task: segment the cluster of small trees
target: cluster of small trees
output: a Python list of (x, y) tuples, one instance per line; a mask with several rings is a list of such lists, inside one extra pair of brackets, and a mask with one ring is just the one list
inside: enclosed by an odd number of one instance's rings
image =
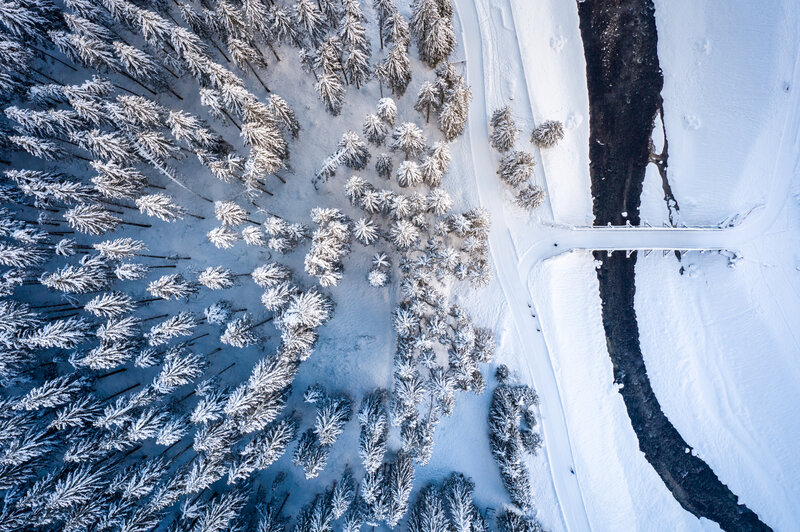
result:
[(415, 501), (410, 510), (408, 518), (408, 532), (443, 531), (449, 530), (455, 532), (488, 532), (490, 528), (484, 517), (473, 501), (474, 481), (460, 473), (453, 473), (439, 486), (430, 483), (419, 492)]
[(307, 403), (315, 404), (317, 408), (314, 428), (308, 430), (302, 434), (294, 453), (294, 463), (303, 469), (306, 479), (316, 478), (325, 467), (331, 447), (342, 433), (345, 425), (350, 419), (352, 415), (352, 408), (350, 399), (343, 395), (330, 394), (317, 384), (308, 388), (303, 396)]
[(526, 455), (535, 454), (541, 445), (541, 438), (533, 430), (537, 424), (533, 409), (538, 402), (538, 398), (534, 390), (526, 385), (513, 385), (507, 383), (507, 368), (500, 366), (497, 373), (502, 382), (493, 393), (489, 414), (489, 431), (490, 447), (499, 467), (504, 485), (515, 505), (524, 512), (529, 512), (533, 506), (533, 495), (529, 477), (529, 472), (525, 462)]
[[(535, 164), (534, 156), (528, 151), (513, 149), (520, 132), (515, 123), (510, 107), (506, 105), (496, 110), (493, 114), (490, 121), (491, 130), (490, 141), (493, 147), (504, 154), (497, 172), (503, 182), (515, 190), (516, 194), (515, 202), (521, 207), (530, 211), (542, 205), (545, 199), (545, 191), (540, 187), (530, 182)], [(563, 124), (557, 121), (546, 121), (533, 130), (531, 141), (542, 149), (555, 146), (564, 136)]]

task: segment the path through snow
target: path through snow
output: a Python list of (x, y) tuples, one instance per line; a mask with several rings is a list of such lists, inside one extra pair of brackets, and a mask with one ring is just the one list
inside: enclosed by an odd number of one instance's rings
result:
[[(800, 122), (800, 105), (795, 102), (785, 119), (781, 143), (775, 157), (775, 166), (764, 177), (772, 177), (766, 202), (744, 215), (731, 227), (717, 228), (710, 227), (656, 228), (634, 227), (591, 227), (559, 224), (554, 220), (532, 222), (528, 230), (536, 235), (531, 246), (521, 251), (517, 249), (506, 214), (508, 206), (496, 174), (497, 156), (489, 148), (488, 119), (493, 107), (502, 101), (496, 93), (503, 87), (502, 71), (497, 54), (509, 55), (523, 63), (516, 29), (521, 23), (513, 19), (516, 12), (506, 0), (500, 8), (511, 14), (513, 24), (505, 28), (514, 32), (515, 50), (498, 50), (492, 34), (490, 6), (483, 0), (455, 0), (456, 10), (460, 23), (466, 58), (467, 80), (472, 86), (473, 98), (467, 134), (473, 163), (473, 171), (481, 203), (492, 215), (490, 246), (492, 258), (520, 344), (530, 355), (522, 362), (542, 399), (541, 409), (544, 449), (565, 527), (569, 530), (585, 530), (591, 528), (578, 478), (568, 473), (575, 465), (564, 407), (550, 352), (542, 334), (536, 330), (536, 320), (530, 316), (538, 313), (528, 282), (536, 265), (546, 259), (574, 250), (738, 250), (746, 243), (756, 240), (773, 225), (789, 193), (796, 161), (793, 155), (800, 149), (800, 138), (796, 124)], [(800, 68), (796, 62), (791, 81), (792, 86), (800, 86)], [(528, 83), (524, 82), (524, 91), (532, 107), (532, 96)], [(555, 216), (556, 209), (551, 207), (545, 216)], [(523, 71), (523, 78), (531, 75)]]

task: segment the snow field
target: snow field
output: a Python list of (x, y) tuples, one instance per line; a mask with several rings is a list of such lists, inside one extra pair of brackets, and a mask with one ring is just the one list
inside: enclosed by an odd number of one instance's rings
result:
[[(564, 406), (575, 459), (575, 472), (581, 487), (591, 530), (718, 530), (716, 524), (695, 518), (680, 506), (639, 450), (637, 437), (631, 426), (623, 400), (613, 382), (612, 364), (605, 347), (605, 335), (601, 318), (601, 305), (593, 255), (587, 251), (576, 251), (543, 261), (533, 269), (528, 283), (540, 309), (543, 333), (549, 347)], [(556, 471), (552, 474), (571, 475), (569, 471)]]

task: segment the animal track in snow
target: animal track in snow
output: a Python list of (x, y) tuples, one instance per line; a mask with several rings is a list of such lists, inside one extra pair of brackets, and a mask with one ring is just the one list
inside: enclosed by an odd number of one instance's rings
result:
[(550, 42), (550, 46), (555, 52), (559, 52), (563, 49), (567, 42), (567, 39), (563, 36), (559, 35), (551, 37)]
[(690, 114), (685, 114), (683, 117), (684, 127), (689, 130), (698, 130), (702, 125), (700, 120), (697, 116)]

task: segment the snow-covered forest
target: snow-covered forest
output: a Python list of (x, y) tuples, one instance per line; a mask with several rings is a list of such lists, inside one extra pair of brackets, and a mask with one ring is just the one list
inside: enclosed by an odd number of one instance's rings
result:
[[(474, 481), (456, 471), (415, 486), (415, 469), (430, 463), (440, 422), (452, 414), (461, 395), (486, 391), (485, 369), (495, 356), (495, 336), (452, 299), (452, 288), (480, 290), (491, 278), (487, 239), (491, 220), (483, 208), (458, 209), (443, 183), (452, 179), (450, 145), (464, 133), (472, 95), (460, 64), (451, 61), (457, 43), (450, 0), (170, 0), (3, 0), (0, 4), (0, 138), (2, 174), (0, 321), (0, 530), (199, 530), (320, 531), (382, 526), (421, 531), (537, 530), (527, 478), (519, 478), (524, 495), (516, 497), (508, 468), (519, 468), (519, 428), (510, 426), (509, 454), (498, 443), (494, 451), (514, 503), (488, 512), (473, 499)], [(389, 378), (382, 387), (314, 375), (315, 349), (338, 339), (326, 337), (326, 323), (364, 296), (384, 302), (363, 319), (393, 328), (387, 340)], [(535, 452), (539, 439), (526, 427), (525, 448)], [(530, 207), (541, 204), (541, 189), (525, 201)], [(506, 413), (519, 424), (522, 402)]]
[(800, 311), (798, 165), (800, 3), (683, 0), (0, 0), (0, 531), (198, 531), (321, 532), (395, 529), (417, 532), (538, 532), (544, 530), (791, 530), (800, 519), (798, 452), (800, 384), (792, 317)]

